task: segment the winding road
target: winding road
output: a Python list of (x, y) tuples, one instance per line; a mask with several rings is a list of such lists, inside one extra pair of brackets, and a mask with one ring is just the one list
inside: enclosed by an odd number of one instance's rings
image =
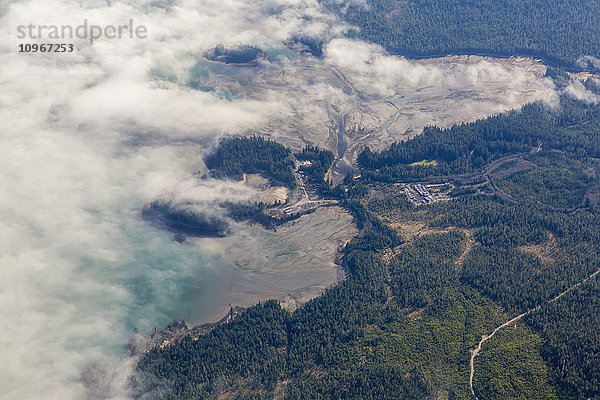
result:
[[(473, 382), (475, 371), (475, 357), (481, 352), (483, 343), (490, 339), (500, 330), (514, 323), (523, 318), (523, 317), (540, 309), (542, 305), (540, 305), (523, 313), (504, 323), (493, 330), (491, 334), (487, 335), (483, 335), (480, 341), (475, 349), (471, 349), (470, 368), (470, 377), (469, 382), (471, 393), (476, 400), (480, 400), (475, 393)], [(600, 269), (599, 269), (578, 283), (568, 288), (547, 302), (546, 304), (552, 303), (558, 300), (565, 295), (600, 274)]]

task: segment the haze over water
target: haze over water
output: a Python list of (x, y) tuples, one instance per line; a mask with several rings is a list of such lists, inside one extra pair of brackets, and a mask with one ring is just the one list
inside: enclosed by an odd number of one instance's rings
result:
[[(231, 96), (222, 93), (237, 84), (222, 76), (222, 91), (191, 90), (189, 83), (196, 78), (203, 53), (221, 43), (227, 46), (251, 44), (284, 52), (282, 42), (300, 34), (330, 40), (348, 29), (313, 0), (220, 1), (54, 1), (13, 1), (0, 20), (3, 30), (10, 33), (10, 40), (1, 43), (0, 129), (0, 344), (0, 399), (34, 399), (127, 398), (123, 383), (130, 365), (119, 364), (133, 328), (145, 334), (176, 319), (203, 321), (218, 318), (233, 266), (219, 252), (201, 241), (182, 245), (172, 240), (172, 234), (148, 226), (140, 218), (141, 207), (157, 198), (197, 202), (210, 210), (219, 199), (250, 199), (254, 191), (231, 182), (198, 179), (195, 173), (204, 168), (201, 155), (222, 135), (260, 131), (267, 122), (294, 115), (302, 101), (312, 102), (312, 97), (285, 98), (282, 87), (263, 88), (260, 96), (244, 94), (243, 88)], [(91, 46), (84, 40), (76, 41), (77, 52), (58, 54), (17, 54), (16, 26), (23, 23), (79, 25), (84, 19), (100, 25), (117, 24), (131, 19), (148, 27), (148, 39), (101, 40)], [(400, 69), (420, 83), (421, 68), (386, 55), (380, 48), (339, 39), (328, 47), (326, 62), (333, 66), (348, 69), (350, 75), (378, 81), (384, 94), (393, 93), (398, 77), (389, 73)], [(304, 91), (324, 102), (343, 98), (343, 91), (319, 86)], [(85, 373), (93, 375), (102, 391), (87, 391), (81, 377)], [(267, 64), (273, 70), (284, 70), (290, 63), (285, 57)], [(540, 84), (533, 91), (539, 97), (553, 90)], [(508, 99), (503, 108), (517, 107), (523, 99)], [(493, 84), (512, 81), (516, 76), (502, 75)], [(502, 110), (493, 107), (477, 111), (485, 115)], [(328, 121), (312, 121), (326, 131)], [(354, 54), (355, 63), (343, 58), (343, 54)], [(535, 80), (523, 72), (521, 82)]]

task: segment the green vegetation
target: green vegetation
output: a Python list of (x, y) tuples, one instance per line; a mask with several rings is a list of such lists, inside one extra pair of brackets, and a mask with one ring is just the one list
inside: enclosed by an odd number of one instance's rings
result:
[(398, 257), (391, 261), (389, 268), (391, 292), (399, 306), (403, 308), (408, 307), (418, 309), (426, 306), (439, 297), (448, 283), (453, 282), (458, 278), (452, 261), (460, 255), (461, 245), (465, 235), (457, 231), (453, 231), (445, 234), (432, 234), (417, 238), (412, 245), (402, 250), (402, 257)]
[(356, 382), (371, 379), (366, 370), (351, 370), (348, 365), (331, 368), (329, 378), (343, 374), (345, 379), (319, 379), (310, 390), (305, 388), (301, 374), (327, 367), (332, 349), (357, 337), (362, 327), (382, 321), (385, 316), (385, 303), (387, 296), (383, 263), (375, 253), (387, 246), (396, 246), (400, 241), (396, 234), (358, 203), (350, 205), (362, 226), (362, 233), (346, 249), (346, 260), (349, 271), (355, 277), (328, 291), (324, 296), (314, 299), (297, 312), (291, 315), (281, 310), (278, 304), (271, 302), (252, 307), (231, 323), (221, 326), (196, 341), (186, 340), (161, 350), (154, 349), (138, 365), (138, 374), (132, 381), (135, 391), (146, 398), (212, 398), (226, 390), (239, 391), (239, 397), (260, 398), (276, 389), (277, 384), (286, 377), (295, 378), (289, 389), (289, 396), (301, 398), (306, 389), (321, 394), (332, 393), (345, 393), (352, 398), (379, 398), (383, 387), (390, 397), (412, 399), (415, 395), (423, 397), (426, 393), (421, 379), (397, 380), (397, 370), (382, 365), (372, 371), (375, 380), (392, 383), (388, 388), (379, 384), (355, 386)]
[[(226, 211), (228, 216), (237, 222), (246, 221), (257, 223), (268, 229), (272, 229), (284, 223), (298, 218), (302, 215), (310, 213), (315, 210), (309, 210), (303, 213), (298, 213), (286, 215), (285, 217), (275, 218), (265, 213), (265, 210), (270, 206), (261, 202), (224, 202), (220, 204)], [(275, 203), (274, 206), (280, 205), (280, 203)]]
[(221, 43), (213, 49), (205, 54), (205, 57), (210, 60), (228, 63), (246, 63), (255, 62), (261, 58), (266, 57), (266, 53), (260, 48), (253, 46), (245, 45), (238, 48), (229, 49), (224, 47)]
[(333, 164), (334, 156), (332, 152), (327, 150), (323, 150), (316, 147), (306, 146), (300, 153), (296, 154), (296, 158), (300, 161), (309, 161), (310, 165), (302, 167), (301, 169), (307, 176), (311, 182), (319, 184), (323, 183), (325, 176)]
[(245, 221), (255, 222), (267, 228), (273, 228), (282, 223), (290, 220), (293, 218), (283, 219), (278, 219), (270, 216), (265, 213), (267, 205), (263, 203), (239, 202), (225, 202), (220, 205), (225, 208), (229, 217), (238, 222)]
[[(517, 399), (540, 400), (551, 400), (559, 399), (551, 382), (550, 371), (540, 354), (543, 350), (543, 339), (528, 327), (522, 324), (516, 324), (499, 331), (491, 339), (485, 343), (485, 351), (476, 358), (477, 374), (474, 378), (474, 384), (477, 389), (476, 393), (480, 399)], [(505, 376), (511, 376), (510, 380), (504, 380)]]
[(478, 189), (475, 187), (467, 186), (469, 187), (456, 187), (451, 190), (449, 194), (450, 197), (458, 197), (466, 195), (473, 194), (477, 193)]
[(379, 44), (392, 53), (413, 56), (436, 56), (448, 54), (478, 54), (500, 56), (524, 55), (544, 58), (547, 62), (575, 68), (578, 58), (585, 55), (600, 57), (600, 26), (597, 22), (597, 17), (600, 13), (600, 4), (593, 0), (532, 0), (528, 1), (514, 0), (493, 1), (489, 0), (470, 1), (460, 0), (409, 0), (400, 2), (393, 0), (367, 0), (368, 9), (359, 2), (349, 4), (330, 1), (326, 3), (348, 22), (361, 29), (354, 34), (364, 40)]
[(583, 163), (556, 152), (539, 154), (528, 157), (528, 160), (533, 162), (537, 168), (516, 173), (498, 182), (498, 187), (514, 198), (557, 208), (572, 208), (581, 207), (584, 202), (584, 197), (587, 192), (592, 179), (584, 173), (585, 167)]
[(164, 200), (155, 200), (143, 208), (142, 213), (142, 217), (151, 224), (168, 230), (177, 234), (202, 237), (221, 237), (226, 236), (229, 230), (229, 225), (227, 221), (216, 215), (210, 215), (193, 209), (188, 206), (180, 204), (175, 204), (170, 201)]
[(544, 357), (551, 365), (555, 374), (554, 378), (560, 386), (562, 398), (589, 399), (600, 400), (600, 329), (600, 283), (597, 277), (577, 289), (567, 294), (558, 301), (552, 303), (527, 317), (525, 321), (538, 331), (542, 332), (547, 339), (543, 353)]
[(385, 217), (391, 214), (397, 214), (403, 211), (413, 210), (415, 205), (405, 196), (403, 192), (396, 191), (389, 193), (374, 192), (368, 203), (368, 209), (379, 215)]
[(381, 364), (394, 366), (405, 373), (412, 371), (421, 371), (423, 378), (436, 395), (452, 395), (452, 398), (467, 399), (471, 397), (468, 386), (469, 372), (469, 350), (482, 334), (491, 330), (506, 318), (498, 306), (481, 296), (475, 291), (463, 285), (451, 283), (443, 286), (440, 295), (430, 306), (414, 317), (407, 317), (388, 323), (365, 328), (364, 335), (351, 345), (343, 347), (337, 352), (342, 355), (346, 353), (352, 362), (365, 364)]
[[(377, 153), (366, 150), (361, 156), (363, 179), (346, 181), (345, 187), (335, 189), (341, 204), (354, 214), (360, 233), (344, 248), (343, 259), (349, 278), (290, 314), (272, 300), (250, 308), (232, 322), (220, 326), (197, 340), (186, 339), (161, 349), (154, 349), (141, 359), (131, 384), (137, 399), (281, 398), (286, 399), (473, 399), (469, 388), (470, 352), (484, 335), (520, 313), (530, 312), (518, 322), (501, 329), (485, 343), (475, 361), (474, 386), (479, 399), (600, 399), (600, 275), (584, 281), (600, 268), (600, 212), (595, 204), (581, 204), (600, 184), (600, 176), (595, 158), (600, 154), (600, 107), (563, 100), (561, 111), (552, 111), (537, 103), (517, 111), (447, 130), (429, 128), (420, 136)], [(459, 182), (451, 200), (416, 206), (408, 200), (399, 185), (389, 184), (404, 179)], [(437, 165), (410, 167), (411, 162), (437, 159)], [(256, 210), (233, 209), (242, 218)], [(313, 160), (319, 152), (308, 148)]]
[(437, 166), (437, 162), (436, 160), (426, 161), (428, 160), (423, 160), (421, 161), (415, 162), (410, 164), (410, 166)]
[(262, 173), (278, 182), (291, 188), (295, 187), (295, 179), (293, 173), (294, 163), (290, 150), (275, 142), (255, 136), (250, 137), (230, 137), (222, 139), (214, 152), (205, 158), (206, 165), (217, 177), (229, 177), (241, 180), (243, 173)]
[[(579, 158), (600, 157), (600, 108), (562, 98), (559, 113), (540, 102), (528, 105), (519, 110), (488, 118), (483, 120), (446, 129), (428, 127), (424, 129), (423, 134), (406, 141), (395, 143), (388, 149), (380, 152), (373, 152), (367, 147), (358, 157), (359, 164), (363, 169), (362, 175), (364, 180), (383, 182), (389, 182), (422, 180), (434, 176), (443, 176), (447, 177), (459, 174), (482, 172), (483, 167), (506, 156), (522, 153), (526, 154), (540, 147), (547, 151), (558, 150), (572, 154)], [(420, 166), (410, 165), (423, 159), (436, 160), (438, 165)], [(558, 81), (567, 78), (555, 71), (550, 71)], [(599, 90), (593, 83), (586, 83), (590, 90)]]

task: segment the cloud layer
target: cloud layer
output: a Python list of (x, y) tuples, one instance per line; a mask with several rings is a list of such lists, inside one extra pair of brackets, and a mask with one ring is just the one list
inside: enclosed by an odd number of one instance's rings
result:
[[(0, 317), (4, 323), (0, 338), (0, 396), (4, 399), (72, 399), (127, 396), (119, 388), (124, 382), (116, 367), (133, 327), (147, 333), (151, 328), (163, 326), (174, 318), (212, 319), (211, 306), (226, 289), (230, 267), (208, 247), (175, 244), (168, 233), (149, 228), (138, 218), (142, 205), (158, 197), (209, 203), (223, 199), (250, 198), (252, 191), (238, 185), (210, 180), (199, 181), (193, 174), (203, 168), (201, 155), (221, 133), (240, 133), (259, 126), (272, 114), (282, 110), (276, 101), (247, 98), (227, 99), (210, 92), (192, 90), (185, 85), (202, 53), (220, 43), (233, 46), (246, 43), (274, 47), (294, 34), (329, 35), (332, 17), (322, 14), (316, 2), (260, 1), (144, 1), (138, 2), (32, 1), (13, 2), (0, 22), (12, 35), (11, 41), (2, 44), (0, 111), (0, 183), (3, 188), (0, 198)], [(77, 41), (78, 51), (65, 54), (17, 54), (16, 26), (23, 24), (81, 24), (84, 19), (97, 25), (122, 23), (130, 18), (149, 27), (149, 40), (101, 40), (90, 47), (85, 40)]]
[[(198, 179), (194, 172), (204, 169), (201, 157), (220, 135), (258, 132), (276, 137), (297, 147), (310, 142), (335, 148), (335, 139), (328, 130), (328, 105), (340, 106), (350, 118), (374, 121), (371, 126), (385, 126), (396, 111), (385, 101), (393, 101), (404, 108), (381, 143), (386, 144), (410, 128), (416, 131), (425, 123), (448, 121), (457, 108), (436, 106), (467, 89), (459, 120), (472, 119), (519, 106), (524, 102), (554, 94), (534, 72), (482, 60), (472, 63), (417, 63), (388, 55), (378, 47), (339, 38), (349, 28), (321, 8), (317, 0), (149, 0), (143, 1), (28, 0), (12, 2), (10, 11), (1, 16), (0, 26), (11, 33), (11, 40), (0, 44), (0, 186), (0, 318), (4, 323), (0, 335), (0, 396), (4, 399), (78, 399), (128, 396), (121, 386), (129, 365), (126, 361), (118, 364), (131, 331), (137, 327), (144, 333), (175, 318), (212, 319), (212, 306), (227, 287), (231, 266), (203, 244), (182, 246), (172, 241), (168, 233), (150, 228), (139, 219), (142, 205), (159, 197), (210, 205), (224, 199), (250, 199), (253, 190), (230, 182)], [(84, 19), (99, 25), (124, 23), (130, 19), (149, 28), (148, 40), (100, 40), (91, 47), (86, 40), (75, 41), (78, 51), (61, 54), (17, 53), (16, 26), (31, 24), (80, 25)], [(238, 69), (209, 62), (201, 55), (218, 44), (232, 47), (247, 44), (260, 46), (272, 56), (257, 69)], [(313, 37), (327, 42), (324, 60), (292, 56), (282, 43), (296, 36)]]
[[(578, 80), (572, 80), (562, 91), (563, 94), (573, 99), (584, 102), (590, 104), (598, 104), (600, 101), (600, 96), (585, 88), (584, 84)], [(593, 79), (592, 81), (596, 84), (597, 80)]]

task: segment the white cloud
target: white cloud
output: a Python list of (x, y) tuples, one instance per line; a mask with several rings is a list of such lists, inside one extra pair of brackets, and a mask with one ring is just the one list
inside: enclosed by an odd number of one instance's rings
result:
[(591, 65), (593, 68), (600, 69), (600, 59), (589, 55), (587, 56), (583, 56), (578, 59), (577, 62), (581, 67), (586, 68)]
[(582, 82), (578, 80), (571, 80), (568, 86), (565, 87), (562, 92), (567, 96), (580, 101), (590, 104), (598, 104), (600, 101), (600, 96), (586, 89)]
[[(220, 135), (259, 131), (300, 146), (307, 141), (332, 144), (327, 132), (327, 104), (347, 104), (357, 109), (358, 95), (343, 88), (332, 69), (341, 70), (360, 91), (373, 98), (366, 103), (373, 108), (388, 96), (414, 112), (413, 125), (442, 121), (460, 108), (459, 118), (468, 119), (517, 107), (525, 101), (552, 93), (532, 73), (486, 61), (463, 65), (418, 63), (387, 55), (380, 47), (335, 38), (327, 47), (325, 63), (312, 59), (269, 63), (246, 77), (212, 69), (201, 54), (220, 43), (229, 46), (252, 44), (283, 50), (280, 42), (299, 35), (328, 39), (337, 37), (348, 28), (323, 10), (317, 0), (217, 0), (113, 1), (27, 0), (11, 3), (10, 12), (1, 17), (0, 25), (11, 32), (12, 40), (0, 43), (0, 186), (0, 318), (4, 323), (0, 335), (0, 396), (4, 399), (80, 399), (86, 391), (80, 377), (83, 370), (111, 370), (121, 355), (128, 336), (134, 325), (146, 331), (176, 318), (190, 317), (189, 302), (208, 302), (227, 286), (223, 261), (211, 256), (211, 249), (175, 244), (167, 233), (147, 228), (138, 216), (142, 205), (157, 198), (209, 203), (223, 199), (252, 197), (252, 191), (230, 182), (199, 181), (193, 173), (203, 168), (201, 155)], [(18, 54), (15, 34), (17, 24), (79, 24), (85, 19), (94, 24), (121, 23), (130, 19), (149, 28), (150, 37), (145, 40), (100, 40), (92, 46), (78, 40), (79, 51), (62, 54)], [(436, 98), (447, 98), (466, 88), (472, 92), (469, 98), (448, 109), (424, 110)], [(231, 97), (189, 88), (195, 68), (207, 76), (203, 82), (231, 92)], [(186, 292), (200, 293), (191, 301)], [(107, 378), (109, 387), (121, 385)], [(104, 395), (122, 396), (121, 390)], [(244, 79), (254, 84), (244, 88)], [(208, 315), (192, 315), (200, 320)]]
[[(327, 35), (337, 30), (331, 16), (322, 13), (316, 1), (297, 2), (220, 0), (163, 2), (163, 7), (155, 7), (156, 2), (107, 2), (30, 0), (13, 3), (0, 23), (14, 35), (9, 43), (1, 43), (0, 146), (0, 266), (0, 318), (4, 323), (0, 336), (0, 396), (4, 399), (81, 399), (87, 391), (80, 374), (94, 364), (92, 371), (111, 371), (123, 353), (130, 330), (137, 326), (144, 332), (178, 318), (213, 318), (211, 314), (190, 314), (189, 302), (211, 302), (227, 289), (225, 261), (212, 257), (211, 249), (174, 243), (168, 233), (148, 228), (138, 217), (142, 205), (156, 198), (208, 202), (236, 198), (250, 198), (254, 191), (231, 183), (208, 180), (200, 181), (192, 174), (202, 168), (201, 154), (217, 135), (243, 132), (261, 125), (274, 113), (286, 113), (285, 106), (274, 100), (245, 97), (229, 99), (187, 87), (191, 69), (205, 51), (220, 43), (230, 46), (242, 44), (274, 45), (294, 34)], [(20, 24), (81, 24), (85, 18), (93, 25), (120, 23), (130, 18), (149, 27), (150, 37), (145, 40), (100, 40), (92, 47), (78, 40), (80, 51), (64, 54), (17, 54), (16, 26)], [(103, 396), (122, 397), (122, 372), (103, 376)], [(165, 66), (174, 80), (158, 79), (155, 73)], [(260, 19), (261, 12), (269, 7), (279, 11)]]
[(325, 51), (327, 62), (339, 68), (346, 73), (351, 81), (366, 92), (381, 95), (393, 96), (408, 90), (433, 87), (437, 90), (453, 91), (460, 90), (471, 90), (484, 93), (500, 86), (505, 89), (507, 93), (523, 91), (523, 85), (530, 86), (535, 90), (543, 89), (543, 82), (536, 79), (544, 72), (539, 69), (528, 70), (517, 65), (493, 61), (482, 57), (460, 57), (455, 60), (451, 58), (434, 60), (412, 61), (402, 57), (390, 56), (381, 47), (367, 43), (338, 38), (329, 42)]

